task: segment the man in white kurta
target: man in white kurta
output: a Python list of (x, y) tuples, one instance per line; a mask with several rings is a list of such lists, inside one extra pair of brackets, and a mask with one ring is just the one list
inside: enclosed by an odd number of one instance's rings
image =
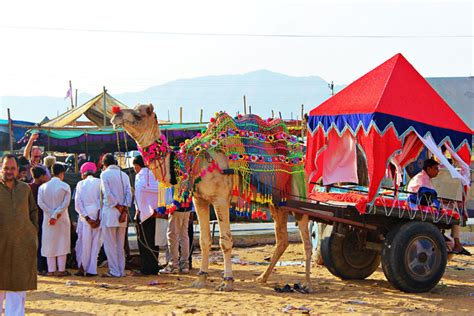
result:
[(125, 254), (124, 247), (127, 222), (126, 218), (122, 217), (122, 220), (119, 220), (124, 212), (129, 212), (124, 209), (131, 206), (132, 200), (130, 181), (128, 175), (120, 170), (116, 164), (115, 159), (112, 154), (106, 154), (103, 158), (102, 162), (105, 169), (100, 176), (103, 199), (103, 203), (101, 211), (101, 225), (103, 242), (109, 268), (109, 272), (103, 276), (118, 277), (125, 276)]
[(78, 275), (89, 276), (97, 276), (97, 260), (101, 245), (101, 237), (99, 224), (100, 200), (100, 179), (93, 177), (97, 169), (93, 162), (86, 162), (81, 167), (81, 172), (83, 180), (79, 182), (76, 187), (75, 202), (75, 208), (79, 215), (77, 229), (78, 239), (76, 245), (76, 254), (79, 270)]
[(43, 231), (41, 255), (47, 258), (48, 271), (48, 275), (57, 275), (59, 276), (70, 275), (66, 270), (66, 258), (68, 253), (70, 253), (70, 221), (68, 212), (68, 208), (71, 198), (71, 191), (69, 185), (62, 181), (64, 179), (65, 167), (61, 164), (53, 164), (53, 178), (48, 182), (40, 186), (38, 193), (38, 206), (44, 211), (44, 216), (42, 226)]

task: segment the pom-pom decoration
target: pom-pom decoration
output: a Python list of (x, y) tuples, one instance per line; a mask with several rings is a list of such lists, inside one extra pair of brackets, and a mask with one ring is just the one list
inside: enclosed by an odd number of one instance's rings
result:
[(121, 112), (121, 108), (118, 106), (112, 106), (112, 110), (113, 114), (117, 114)]

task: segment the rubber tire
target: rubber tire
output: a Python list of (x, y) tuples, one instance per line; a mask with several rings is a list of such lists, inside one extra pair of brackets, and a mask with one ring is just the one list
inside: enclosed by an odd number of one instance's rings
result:
[[(328, 225), (324, 231), (321, 243), (321, 252), (324, 262), (324, 264), (333, 275), (344, 280), (362, 280), (373, 274), (380, 265), (381, 255), (375, 251), (366, 249), (361, 255), (367, 259), (367, 262), (363, 262), (363, 268), (353, 266), (347, 259), (344, 253), (345, 247), (344, 249), (345, 242), (348, 242), (348, 234), (342, 237), (333, 233), (333, 226)], [(349, 238), (353, 236), (351, 232)]]
[[(444, 274), (447, 263), (447, 249), (445, 241), (441, 233), (437, 227), (430, 223), (415, 221), (400, 225), (391, 230), (387, 235), (384, 244), (382, 252), (382, 269), (388, 281), (396, 288), (404, 292), (411, 293), (418, 293), (427, 292), (436, 286)], [(417, 280), (411, 276), (405, 264), (405, 253), (407, 248), (412, 240), (420, 236), (425, 236), (430, 237), (436, 243), (438, 248), (441, 253), (439, 265), (435, 272), (427, 280), (423, 281)]]

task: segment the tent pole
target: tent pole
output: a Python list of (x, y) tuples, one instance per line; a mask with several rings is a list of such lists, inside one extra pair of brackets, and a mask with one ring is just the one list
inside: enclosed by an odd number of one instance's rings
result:
[(103, 106), (103, 111), (104, 109), (103, 117), (104, 115), (103, 120), (103, 125), (105, 128), (106, 124), (106, 89), (104, 85), (103, 90), (103, 99), (104, 97)]
[(12, 122), (10, 114), (10, 110), (11, 109), (7, 108), (8, 122), (8, 126), (9, 142), (10, 152), (13, 153), (13, 138), (14, 140), (13, 129)]
[(78, 154), (76, 153), (74, 153), (74, 161), (75, 159), (74, 167), (75, 173), (78, 173), (79, 172), (78, 161)]
[(70, 92), (71, 110), (72, 109), (74, 109), (73, 97), (72, 90), (72, 84), (71, 80), (69, 80)]

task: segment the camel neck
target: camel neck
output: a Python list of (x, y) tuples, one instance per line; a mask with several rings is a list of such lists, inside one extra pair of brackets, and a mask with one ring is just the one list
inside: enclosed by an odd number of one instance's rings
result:
[(161, 135), (159, 128), (157, 124), (153, 124), (152, 128), (146, 129), (140, 133), (132, 133), (135, 134), (133, 138), (134, 138), (138, 145), (143, 148), (146, 148), (150, 146), (156, 141), (160, 139)]

